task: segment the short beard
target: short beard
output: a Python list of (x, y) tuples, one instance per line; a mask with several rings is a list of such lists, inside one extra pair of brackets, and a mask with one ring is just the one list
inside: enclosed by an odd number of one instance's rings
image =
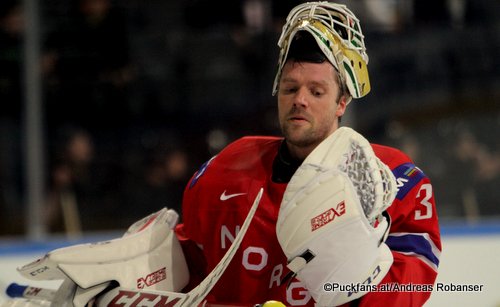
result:
[[(302, 152), (303, 153), (308, 153), (321, 143), (323, 139), (327, 136), (328, 133), (329, 132), (323, 129), (317, 130), (317, 127), (310, 127), (307, 129), (301, 130), (299, 134), (294, 130), (293, 126), (288, 123), (284, 123), (281, 127), (282, 133), (287, 143), (294, 148), (300, 151), (293, 151), (296, 153)], [(302, 159), (306, 157), (303, 155)]]
[(319, 127), (312, 125), (315, 123), (311, 122), (312, 126), (307, 129), (303, 131), (298, 135), (293, 131), (292, 125), (285, 121), (281, 125), (281, 130), (284, 137), (287, 143), (296, 147), (305, 149), (310, 147), (314, 147), (320, 144), (331, 132), (330, 128), (335, 124), (333, 118), (328, 119), (329, 124)]

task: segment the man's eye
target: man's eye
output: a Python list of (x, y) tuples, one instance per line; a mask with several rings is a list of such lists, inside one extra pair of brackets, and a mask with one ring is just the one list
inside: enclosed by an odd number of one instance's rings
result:
[(283, 89), (283, 92), (286, 93), (293, 93), (297, 91), (298, 90), (294, 87), (287, 87)]
[(313, 90), (311, 91), (314, 96), (317, 97), (321, 97), (323, 95), (323, 91), (315, 90)]

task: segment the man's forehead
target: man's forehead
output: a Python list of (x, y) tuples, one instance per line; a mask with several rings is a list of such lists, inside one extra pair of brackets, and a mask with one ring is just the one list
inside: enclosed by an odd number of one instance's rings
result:
[[(282, 81), (285, 81), (291, 79), (295, 79), (295, 75), (297, 76), (306, 77), (309, 79), (317, 80), (318, 82), (321, 80), (337, 80), (337, 72), (333, 65), (330, 62), (326, 61), (322, 63), (316, 63), (300, 61), (296, 61), (293, 59), (289, 59), (285, 64), (283, 68)], [(307, 73), (307, 76), (303, 75)], [(294, 78), (291, 78), (293, 74)]]

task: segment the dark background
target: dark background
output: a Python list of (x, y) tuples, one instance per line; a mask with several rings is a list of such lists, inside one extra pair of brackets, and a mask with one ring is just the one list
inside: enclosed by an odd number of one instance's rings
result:
[[(244, 135), (254, 134), (279, 135), (274, 98), (271, 94), (277, 59), (276, 43), (286, 14), (298, 1), (247, 0), (235, 1), (188, 0), (184, 1), (136, 0), (44, 0), (39, 3), (41, 55), (43, 140), (46, 200), (43, 205), (43, 220), (50, 233), (68, 232), (68, 221), (75, 212), (78, 223), (71, 223), (79, 231), (95, 231), (126, 228), (132, 222), (165, 206), (179, 210), (184, 185), (195, 170), (229, 142)], [(395, 146), (408, 153), (430, 178), (434, 186), (438, 213), (441, 220), (464, 220), (474, 223), (499, 216), (500, 158), (499, 133), (500, 119), (500, 69), (498, 53), (500, 42), (499, 2), (495, 0), (416, 1), (352, 0), (347, 3), (360, 19), (370, 60), (368, 64), (373, 91), (367, 96), (350, 104), (343, 122), (361, 132), (372, 142)], [(25, 85), (23, 81), (24, 23), (22, 2), (7, 0), (0, 7), (0, 236), (26, 234), (25, 164), (23, 158)], [(62, 208), (68, 204), (77, 209), (66, 213)]]

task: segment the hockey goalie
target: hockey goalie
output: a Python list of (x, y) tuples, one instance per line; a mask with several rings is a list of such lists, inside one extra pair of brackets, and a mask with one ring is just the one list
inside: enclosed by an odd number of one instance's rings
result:
[[(279, 58), (273, 93), (277, 96), (278, 118), (283, 137), (263, 136), (244, 137), (233, 142), (208, 161), (192, 176), (184, 191), (181, 223), (177, 223), (177, 213), (164, 209), (133, 225), (123, 238), (97, 244), (71, 247), (51, 252), (45, 257), (20, 269), (27, 277), (65, 280), (60, 288), (42, 302), (53, 306), (181, 306), (197, 306), (201, 304), (220, 306), (250, 306), (272, 300), (287, 306), (422, 306), (428, 299), (437, 275), (441, 246), (433, 189), (430, 180), (407, 155), (397, 149), (372, 143), (354, 129), (340, 126), (340, 119), (351, 101), (365, 96), (370, 90), (367, 66), (368, 58), (359, 21), (346, 6), (328, 2), (306, 2), (290, 10), (278, 42)], [(422, 286), (420, 291), (390, 291), (393, 284)]]
[[(230, 185), (217, 197), (221, 205), (238, 206), (237, 210), (204, 207), (205, 199), (197, 199), (199, 219), (196, 224), (190, 224), (193, 220), (186, 219), (183, 224), (177, 225), (178, 213), (165, 208), (133, 224), (121, 238), (110, 241), (73, 246), (52, 251), (42, 258), (19, 268), (21, 274), (33, 280), (64, 280), (60, 288), (47, 294), (47, 290), (21, 288), (16, 296), (25, 296), (24, 300), (12, 300), (2, 306), (167, 306), (253, 306), (257, 303), (269, 301), (266, 306), (336, 306), (356, 302), (364, 306), (417, 305), (424, 302), (429, 293), (404, 293), (378, 292), (375, 286), (392, 282), (412, 282), (433, 283), (436, 274), (429, 274), (435, 267), (420, 255), (404, 252), (405, 245), (399, 241), (400, 237), (421, 235), (406, 233), (391, 233), (391, 210), (398, 202), (398, 184), (390, 168), (379, 159), (369, 142), (351, 128), (338, 129), (312, 151), (293, 174), (288, 184), (274, 186), (246, 178)], [(209, 178), (209, 170), (221, 167), (250, 165), (247, 161), (255, 155), (245, 156), (244, 162), (233, 158), (231, 149), (238, 149), (245, 142), (251, 141), (252, 148), (259, 143), (245, 138), (237, 142), (222, 152), (192, 178), (185, 192), (185, 206), (190, 200), (201, 181)], [(270, 205), (276, 188), (284, 189), (279, 208)], [(233, 193), (235, 185), (250, 184), (246, 193)], [(269, 145), (279, 146), (279, 139), (265, 139)], [(190, 238), (185, 237), (192, 227), (199, 228)], [(216, 164), (228, 158), (237, 164)], [(195, 217), (187, 204), (187, 217)], [(211, 253), (218, 252), (220, 246), (220, 257), (211, 257)], [(212, 228), (219, 224), (220, 233)], [(224, 223), (213, 221), (220, 218)], [(386, 301), (387, 296), (395, 301)], [(232, 236), (230, 229), (236, 230)]]
[(278, 118), (283, 137), (253, 136), (236, 140), (203, 165), (188, 183), (183, 199), (183, 223), (176, 228), (183, 246), (191, 251), (186, 254), (191, 280), (201, 279), (216, 266), (239, 230), (241, 222), (260, 186), (265, 191), (258, 209), (237, 254), (207, 298), (210, 303), (248, 304), (274, 299), (288, 306), (422, 306), (432, 294), (428, 291), (390, 291), (390, 284), (404, 285), (417, 284), (428, 290), (435, 283), (441, 248), (440, 237), (432, 184), (427, 176), (406, 154), (395, 148), (374, 144), (352, 129), (339, 125), (349, 103), (368, 94), (371, 88), (367, 70), (368, 57), (359, 20), (346, 6), (329, 2), (306, 2), (290, 10), (278, 42), (279, 58), (273, 93), (277, 96)]

